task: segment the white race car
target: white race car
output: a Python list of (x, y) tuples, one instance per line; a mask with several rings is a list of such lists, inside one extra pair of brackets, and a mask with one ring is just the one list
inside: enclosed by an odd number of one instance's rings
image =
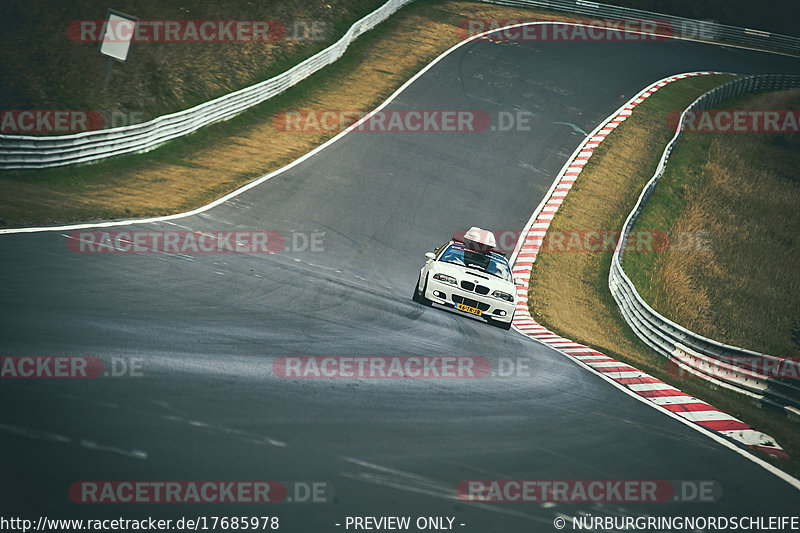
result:
[(413, 295), (413, 300), (428, 306), (435, 303), (483, 318), (489, 323), (510, 330), (515, 308), (516, 285), (512, 277), (510, 265), (504, 256), (495, 252), (496, 241), (493, 233), (473, 226), (461, 237), (457, 232), (450, 241), (433, 252), (426, 253), (427, 263), (422, 267)]

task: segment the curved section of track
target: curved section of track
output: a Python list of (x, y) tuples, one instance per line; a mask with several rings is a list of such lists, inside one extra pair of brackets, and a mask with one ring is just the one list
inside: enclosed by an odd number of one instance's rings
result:
[[(346, 515), (451, 515), (469, 531), (530, 531), (551, 526), (555, 513), (630, 515), (776, 515), (793, 513), (797, 495), (790, 486), (731, 451), (633, 399), (548, 348), (521, 337), (451, 313), (414, 304), (409, 295), (424, 253), (459, 229), (477, 226), (521, 229), (582, 136), (637, 91), (665, 75), (686, 71), (797, 72), (797, 59), (694, 43), (496, 43), (477, 41), (458, 48), (395, 98), (387, 109), (461, 109), (533, 113), (529, 131), (490, 129), (480, 133), (353, 133), (270, 180), (202, 214), (138, 228), (209, 230), (249, 229), (324, 233), (324, 252), (264, 255), (74, 254), (60, 232), (2, 235), (0, 355), (85, 355), (142, 358), (142, 378), (79, 381), (5, 380), (0, 384), (0, 434), (11, 480), (0, 489), (4, 510), (66, 516), (213, 514), (264, 514), (241, 506), (171, 506), (159, 507), (81, 506), (70, 503), (66, 490), (72, 481), (92, 479), (204, 480), (208, 479), (326, 480), (335, 487), (336, 499), (330, 504), (280, 505), (270, 509), (289, 531), (335, 531)], [(455, 499), (455, 486), (464, 479), (716, 479), (724, 494), (718, 502), (697, 504), (468, 504)], [(285, 355), (464, 355), (528, 359), (531, 375), (463, 380), (285, 380), (272, 375), (272, 361)]]

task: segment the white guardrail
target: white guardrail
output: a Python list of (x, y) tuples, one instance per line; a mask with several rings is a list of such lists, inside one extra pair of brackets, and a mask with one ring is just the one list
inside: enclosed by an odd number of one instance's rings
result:
[[(278, 76), (180, 112), (162, 116), (141, 124), (60, 136), (40, 136), (0, 135), (0, 169), (8, 170), (46, 168), (95, 161), (124, 154), (146, 152), (168, 141), (191, 133), (207, 125), (228, 119), (282, 92), (338, 59), (353, 40), (374, 27), (412, 0), (389, 0), (386, 4), (358, 21), (334, 44)], [(724, 41), (800, 54), (800, 38), (694, 20), (581, 0), (482, 0), (491, 3), (563, 11), (578, 15), (615, 20), (657, 20), (670, 24), (672, 36), (707, 41)]]
[(30, 169), (60, 166), (93, 161), (129, 153), (148, 151), (168, 141), (191, 133), (209, 124), (230, 119), (245, 110), (279, 94), (337, 60), (354, 40), (380, 23), (413, 0), (390, 0), (381, 7), (354, 23), (337, 42), (277, 76), (186, 110), (158, 117), (148, 122), (127, 126), (60, 136), (38, 136), (0, 135), (0, 169)]
[(655, 173), (643, 190), (634, 208), (625, 221), (618, 244), (613, 256), (609, 276), (609, 288), (625, 320), (639, 338), (657, 352), (671, 359), (681, 369), (718, 385), (755, 398), (769, 406), (780, 408), (793, 417), (800, 416), (800, 365), (797, 361), (773, 356), (723, 344), (692, 332), (673, 322), (656, 312), (643, 300), (622, 268), (621, 255), (624, 251), (626, 239), (663, 174), (669, 156), (680, 136), (688, 112), (708, 109), (726, 99), (741, 94), (772, 90), (800, 88), (800, 75), (760, 75), (739, 78), (726, 83), (702, 95), (682, 113), (679, 128), (665, 149)]

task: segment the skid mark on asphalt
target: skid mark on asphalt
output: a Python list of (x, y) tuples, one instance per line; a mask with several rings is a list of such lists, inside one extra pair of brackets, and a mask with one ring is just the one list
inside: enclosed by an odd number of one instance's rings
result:
[(160, 418), (170, 421), (177, 422), (215, 434), (219, 435), (240, 437), (244, 442), (260, 445), (267, 445), (277, 447), (286, 447), (286, 443), (282, 441), (265, 436), (233, 428), (185, 418), (174, 415), (164, 415)]
[[(621, 506), (595, 502), (591, 503), (591, 513), (583, 510), (565, 509), (567, 514), (560, 512), (558, 502), (545, 501), (541, 502), (523, 502), (528, 505), (538, 503), (538, 507), (547, 515), (535, 515), (500, 506), (496, 503), (488, 503), (457, 498), (455, 487), (427, 477), (393, 468), (349, 457), (342, 457), (343, 460), (365, 469), (357, 473), (344, 471), (340, 473), (343, 477), (387, 487), (458, 502), (465, 505), (497, 513), (552, 525), (554, 517), (560, 517), (571, 523), (573, 516), (626, 516), (630, 514), (628, 509)], [(638, 510), (634, 516), (650, 516)]]
[(454, 486), (423, 476), (349, 457), (340, 457), (345, 461), (365, 469), (357, 473), (344, 471), (340, 473), (343, 477), (360, 481), (448, 500), (498, 513), (548, 524), (552, 524), (552, 519), (521, 512), (503, 507), (498, 507), (484, 503), (458, 499)]
[[(72, 438), (46, 431), (33, 428), (28, 428), (12, 425), (0, 423), (0, 431), (17, 436), (41, 440), (66, 444), (75, 443)], [(77, 443), (80, 446), (92, 450), (103, 452), (113, 453), (136, 459), (147, 459), (148, 456), (147, 452), (138, 449), (128, 450), (113, 446), (99, 444), (94, 441), (86, 439), (79, 439)]]
[[(106, 403), (106, 407), (118, 409), (130, 413), (145, 417), (152, 417), (180, 424), (213, 434), (234, 437), (239, 439), (243, 442), (264, 446), (279, 447), (286, 447), (286, 443), (274, 438), (222, 425), (218, 425), (190, 418), (172, 406), (167, 402), (159, 400), (149, 400), (163, 411), (168, 411), (175, 414), (154, 413), (150, 410), (131, 407), (121, 407), (115, 404)], [(26, 437), (65, 443), (73, 442), (72, 438), (41, 430), (26, 428), (0, 423), (0, 431)], [(127, 456), (140, 459), (146, 459), (148, 455), (145, 451), (135, 449), (129, 450), (109, 445), (99, 444), (95, 441), (90, 439), (76, 439), (76, 443), (88, 449), (121, 454)], [(88, 401), (81, 396), (69, 393), (59, 392), (52, 392), (64, 398), (80, 402)]]
[(572, 123), (566, 122), (552, 122), (552, 124), (559, 125), (564, 125), (568, 126), (574, 130), (576, 132), (580, 133), (585, 136), (589, 135), (588, 134), (588, 133), (578, 126)]
[(114, 453), (128, 457), (139, 459), (147, 459), (147, 453), (143, 451), (134, 449), (135, 450), (125, 450), (121, 448), (113, 446), (99, 444), (94, 441), (86, 439), (81, 439), (79, 444), (83, 447), (92, 450)]

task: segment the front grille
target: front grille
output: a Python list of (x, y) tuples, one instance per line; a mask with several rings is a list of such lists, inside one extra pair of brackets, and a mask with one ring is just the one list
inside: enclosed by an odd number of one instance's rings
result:
[(487, 286), (477, 285), (474, 283), (469, 281), (463, 280), (460, 284), (461, 288), (467, 291), (475, 292), (479, 294), (484, 295), (488, 294), (490, 290)]
[(490, 308), (489, 304), (472, 299), (463, 297), (458, 295), (453, 295), (452, 298), (454, 302), (458, 304), (462, 304), (479, 309), (484, 312)]

